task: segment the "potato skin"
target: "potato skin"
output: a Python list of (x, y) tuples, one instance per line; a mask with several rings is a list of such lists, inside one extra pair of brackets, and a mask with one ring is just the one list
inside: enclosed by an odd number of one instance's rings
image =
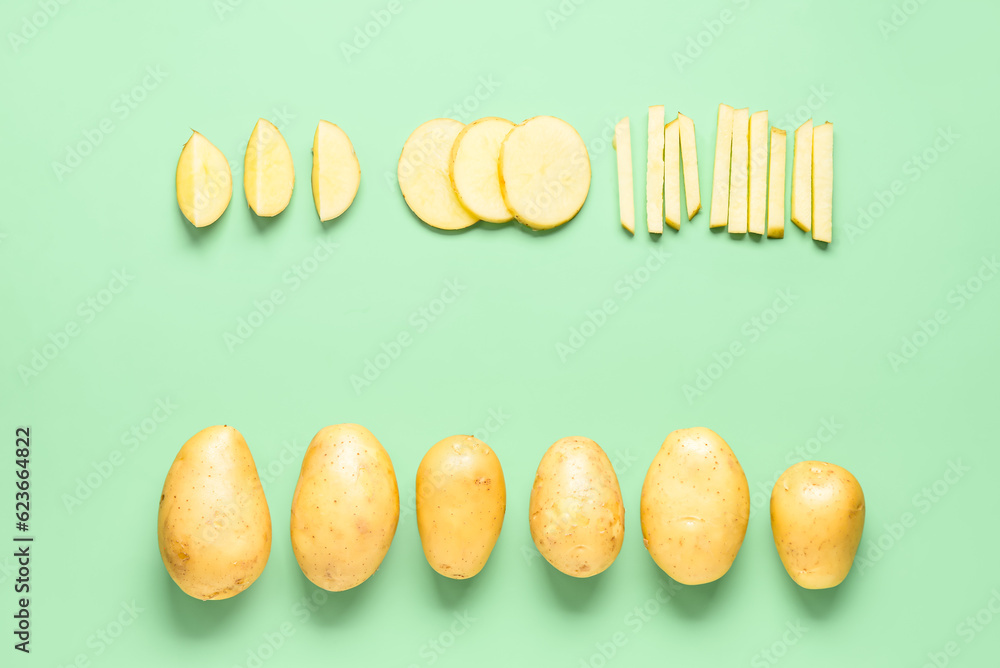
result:
[(418, 528), (425, 556), (431, 567), (440, 574), (453, 579), (467, 579), (479, 573), (485, 565), (500, 534), (506, 507), (506, 488), (502, 469), (496, 454), (484, 443), (473, 436), (457, 435), (441, 440), (429, 450), (419, 465), (416, 477), (416, 513)]
[(779, 556), (790, 578), (805, 589), (824, 589), (839, 585), (850, 571), (863, 531), (865, 516), (865, 503), (862, 489), (855, 477), (844, 468), (827, 462), (805, 461), (791, 466), (781, 475), (773, 488), (770, 505), (772, 531)]
[(394, 469), (388, 454), (369, 430), (357, 424), (341, 424), (327, 427), (316, 434), (306, 451), (292, 502), (290, 528), (292, 547), (301, 570), (311, 582), (328, 591), (344, 591), (363, 583), (378, 569), (392, 542), (399, 518), (399, 495)]
[(200, 600), (220, 600), (232, 597), (249, 587), (261, 574), (269, 557), (272, 536), (269, 509), (251, 452), (240, 432), (230, 426), (213, 426), (198, 432), (181, 448), (166, 476), (158, 510), (158, 540), (161, 557), (170, 576), (185, 593)]
[(624, 535), (624, 507), (618, 481), (611, 462), (597, 443), (584, 437), (567, 437), (556, 442), (547, 451), (540, 462), (530, 497), (529, 522), (532, 537), (539, 551), (552, 566), (565, 574), (581, 578), (591, 577), (604, 571), (613, 563), (621, 548)]
[(640, 510), (644, 543), (656, 563), (674, 580), (689, 585), (709, 583), (722, 577), (731, 567), (744, 540), (749, 518), (749, 491), (746, 477), (736, 457), (725, 441), (712, 430), (699, 427), (677, 430), (669, 434), (651, 463), (642, 488)]

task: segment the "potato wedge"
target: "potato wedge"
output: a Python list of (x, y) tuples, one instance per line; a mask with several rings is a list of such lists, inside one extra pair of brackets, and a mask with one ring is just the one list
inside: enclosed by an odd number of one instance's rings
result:
[(277, 127), (265, 119), (259, 119), (252, 133), (245, 153), (244, 176), (244, 186), (247, 202), (256, 215), (263, 217), (274, 217), (287, 208), (294, 186), (294, 167), (291, 153), (287, 144)]
[(710, 215), (710, 228), (726, 226), (728, 222), (729, 194), (731, 163), (733, 107), (725, 104), (719, 104), (718, 120), (713, 177), (713, 185)]
[(634, 206), (634, 193), (633, 170), (631, 152), (630, 123), (629, 118), (625, 117), (616, 125), (613, 145), (616, 151), (618, 176), (620, 220), (623, 227), (634, 235), (634, 221), (635, 217)]
[(814, 128), (812, 146), (812, 234), (814, 240), (830, 243), (832, 236), (833, 159), (833, 125), (828, 122)]
[(647, 228), (649, 233), (662, 233), (663, 215), (664, 161), (664, 105), (649, 106), (648, 117), (647, 163), (646, 174), (646, 208)]
[(449, 178), (460, 203), (469, 211), (480, 219), (491, 223), (503, 223), (512, 220), (513, 216), (504, 203), (499, 184), (499, 154), (500, 144), (514, 125), (510, 120), (487, 116), (465, 126), (458, 135), (452, 147), (449, 162)]
[(697, 214), (701, 206), (695, 128), (692, 119), (678, 112), (681, 160), (683, 164), (683, 179), (688, 219), (690, 220)]
[(730, 185), (728, 221), (728, 232), (734, 234), (747, 232), (748, 163), (749, 112), (747, 108), (734, 110), (733, 117), (732, 146)]
[(791, 193), (790, 219), (803, 231), (811, 231), (811, 193), (812, 181), (811, 172), (813, 125), (812, 119), (808, 119), (794, 132), (794, 139)]
[(535, 230), (551, 229), (571, 220), (581, 209), (588, 195), (591, 177), (591, 167), (586, 145), (574, 128), (563, 120), (549, 116), (538, 116), (525, 121), (511, 130), (502, 143), (499, 155), (501, 192), (507, 207), (519, 222)]
[(198, 132), (194, 132), (183, 148), (178, 162), (175, 179), (178, 204), (184, 216), (196, 227), (204, 227), (213, 223), (219, 218), (228, 206), (232, 193), (232, 176), (228, 162), (222, 152)]
[(768, 138), (768, 111), (756, 111), (750, 116), (749, 127), (749, 176), (748, 199), (748, 232), (764, 236), (766, 229)]
[(680, 156), (679, 123), (676, 118), (664, 127), (664, 221), (675, 230), (679, 230), (681, 221), (680, 210)]
[(397, 173), (399, 185), (405, 201), (416, 216), (432, 227), (447, 230), (463, 229), (477, 222), (478, 218), (462, 206), (450, 182), (448, 164), (454, 142), (465, 125), (455, 119), (439, 118), (427, 122), (418, 127), (405, 142), (398, 162)]
[(360, 184), (360, 166), (352, 144), (345, 132), (335, 124), (321, 119), (314, 134), (312, 177), (312, 187), (315, 206), (321, 221), (326, 221), (337, 218), (347, 210), (354, 200)]
[(785, 201), (786, 147), (786, 131), (772, 126), (770, 133), (770, 151), (768, 189), (767, 236), (771, 238), (783, 238), (784, 233)]

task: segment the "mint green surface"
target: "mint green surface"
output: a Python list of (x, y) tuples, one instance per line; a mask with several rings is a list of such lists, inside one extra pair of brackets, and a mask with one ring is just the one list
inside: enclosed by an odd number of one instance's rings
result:
[[(1000, 10), (987, 3), (734, 3), (562, 2), (455, 3), (69, 2), (18, 0), (3, 7), (0, 260), (3, 269), (2, 482), (0, 538), (7, 547), (13, 530), (14, 428), (32, 428), (32, 654), (12, 651), (13, 558), (0, 556), (1, 665), (89, 666), (690, 666), (994, 665), (1000, 650), (996, 418), (1000, 281), (996, 276), (996, 27)], [(522, 118), (556, 114), (576, 126), (590, 149), (594, 180), (581, 215), (553, 233), (535, 235), (515, 223), (441, 234), (412, 217), (395, 185), (396, 158), (409, 132), (433, 116)], [(261, 470), (274, 524), (271, 558), (259, 582), (233, 600), (202, 604), (170, 582), (157, 552), (155, 522), (162, 479), (179, 447), (199, 429), (223, 422), (241, 429)], [(354, 421), (372, 429), (395, 461), (404, 509), (394, 543), (377, 576), (351, 592), (323, 597), (299, 572), (288, 542), (289, 507), (303, 450), (320, 427)], [(718, 103), (769, 110), (772, 123), (791, 132), (807, 116), (836, 125), (835, 241), (824, 250), (790, 223), (783, 241), (734, 237), (707, 229)], [(648, 463), (669, 431), (699, 424), (720, 432), (740, 458), (755, 496), (747, 539), (729, 575), (712, 585), (681, 588), (661, 574), (642, 546), (638, 497)], [(627, 508), (625, 545), (611, 570), (586, 582), (562, 576), (537, 556), (527, 525), (528, 496), (538, 460), (555, 439), (576, 433), (595, 439), (615, 462)], [(503, 461), (509, 496), (505, 529), (484, 572), (469, 582), (446, 581), (424, 561), (412, 511), (415, 470), (426, 449), (446, 435), (473, 432), (483, 436)], [(766, 501), (777, 474), (803, 458), (827, 459), (851, 470), (865, 488), (868, 517), (858, 562), (845, 584), (825, 593), (800, 590), (785, 574), (772, 543)], [(643, 229), (646, 106), (682, 111), (696, 121), (703, 211), (691, 222), (654, 240)], [(216, 225), (197, 231), (178, 213), (173, 182), (177, 157), (194, 127), (237, 165), (232, 203)], [(298, 179), (290, 207), (275, 220), (254, 219), (245, 204), (241, 170), (245, 141), (261, 115), (279, 124), (293, 152)], [(322, 226), (314, 211), (309, 184), (312, 134), (320, 118), (337, 123), (351, 136), (362, 166), (361, 192), (344, 217)], [(612, 125), (625, 114), (631, 118), (639, 232), (632, 238), (619, 228)], [(343, 53), (374, 13), (385, 24), (359, 53)], [(390, 362), (379, 355), (404, 333), (411, 342)], [(358, 391), (367, 363), (385, 367)]]

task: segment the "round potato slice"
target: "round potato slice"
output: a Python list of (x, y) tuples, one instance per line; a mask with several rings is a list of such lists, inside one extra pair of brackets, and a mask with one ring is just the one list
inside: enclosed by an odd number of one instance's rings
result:
[(193, 132), (192, 136), (184, 146), (178, 162), (176, 174), (176, 187), (178, 204), (184, 216), (196, 227), (205, 227), (215, 222), (223, 213), (231, 200), (232, 190), (232, 177), (228, 162), (222, 152), (198, 132)]
[(462, 205), (482, 220), (494, 223), (503, 223), (511, 220), (514, 216), (505, 205), (499, 183), (499, 148), (508, 132), (515, 127), (514, 123), (502, 118), (486, 117), (473, 122), (461, 130), (452, 148), (449, 164), (449, 173), (452, 185)]
[(525, 121), (510, 131), (502, 143), (499, 156), (500, 187), (505, 204), (519, 222), (535, 230), (545, 230), (559, 226), (572, 219), (582, 207), (589, 191), (591, 172), (588, 152), (582, 139), (572, 126), (558, 118), (547, 116), (538, 116)]
[(406, 202), (415, 215), (429, 225), (440, 229), (451, 230), (463, 229), (475, 223), (479, 219), (462, 206), (451, 184), (448, 165), (453, 144), (465, 125), (453, 119), (440, 118), (426, 122), (415, 130), (405, 142), (399, 160), (397, 172), (399, 185)]
[(326, 221), (336, 218), (345, 212), (353, 202), (359, 187), (361, 177), (359, 163), (352, 144), (345, 132), (338, 126), (322, 119), (318, 125), (314, 136), (313, 153), (312, 186), (315, 205), (321, 221)]

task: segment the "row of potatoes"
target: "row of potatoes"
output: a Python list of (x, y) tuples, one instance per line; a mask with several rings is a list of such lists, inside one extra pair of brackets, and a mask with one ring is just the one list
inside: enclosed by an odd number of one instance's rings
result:
[[(243, 436), (231, 426), (213, 426), (198, 433), (183, 446), (168, 472), (159, 504), (158, 531), (160, 553), (169, 575), (186, 594), (204, 601), (233, 597), (250, 586), (264, 570), (271, 548), (271, 517), (253, 459)], [(390, 546), (399, 519), (399, 494), (391, 457), (370, 431), (356, 424), (342, 424), (322, 428), (307, 448), (291, 505), (290, 540), (300, 569), (311, 582), (328, 591), (343, 591), (361, 584), (377, 570)], [(708, 428), (691, 428), (671, 432), (652, 461), (642, 489), (640, 514), (644, 543), (656, 563), (676, 582), (693, 585), (716, 581), (730, 569), (745, 537), (750, 507), (748, 482), (739, 462), (725, 440)], [(541, 459), (531, 493), (529, 514), (532, 539), (545, 559), (560, 572), (583, 578), (599, 574), (612, 564), (624, 543), (624, 506), (617, 477), (608, 456), (592, 439), (569, 436), (554, 443)], [(416, 515), (425, 557), (434, 570), (448, 578), (467, 579), (481, 572), (500, 534), (506, 508), (506, 490), (501, 463), (492, 449), (473, 436), (461, 435), (444, 439), (430, 449), (419, 466), (416, 478)], [(855, 477), (837, 465), (813, 461), (794, 464), (776, 482), (771, 499), (771, 523), (777, 551), (791, 579), (807, 590), (838, 586), (850, 570), (862, 533), (865, 514), (864, 495)]]

